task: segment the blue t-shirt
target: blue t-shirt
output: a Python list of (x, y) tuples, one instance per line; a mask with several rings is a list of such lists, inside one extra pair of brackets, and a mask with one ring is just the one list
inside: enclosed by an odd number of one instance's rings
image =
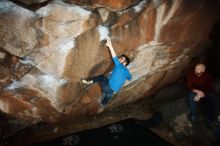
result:
[(109, 83), (110, 87), (113, 91), (117, 93), (120, 90), (124, 83), (125, 83), (126, 79), (131, 80), (132, 77), (130, 73), (124, 65), (120, 63), (117, 57), (114, 57), (112, 58), (115, 65), (111, 75), (110, 75), (109, 79)]

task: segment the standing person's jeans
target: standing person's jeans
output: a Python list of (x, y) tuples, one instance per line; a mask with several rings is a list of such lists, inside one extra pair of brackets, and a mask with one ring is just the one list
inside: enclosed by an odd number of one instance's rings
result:
[(98, 75), (100, 76), (96, 76), (92, 78), (89, 79), (94, 81), (92, 82), (95, 83), (99, 83), (102, 89), (102, 93), (101, 102), (102, 105), (106, 105), (110, 99), (114, 96), (114, 91), (110, 88), (109, 81), (107, 77), (103, 75)]
[[(208, 106), (207, 119), (207, 120), (212, 121), (214, 120), (214, 99), (212, 95), (209, 94), (204, 97), (200, 99), (200, 101), (204, 100), (204, 102), (206, 102)], [(194, 101), (194, 97), (196, 96), (196, 93), (192, 92), (189, 92), (187, 98), (189, 104), (190, 114), (190, 118), (195, 118), (196, 116), (196, 101)]]
[(218, 144), (220, 144), (220, 127), (219, 125), (215, 131), (216, 141), (217, 139)]

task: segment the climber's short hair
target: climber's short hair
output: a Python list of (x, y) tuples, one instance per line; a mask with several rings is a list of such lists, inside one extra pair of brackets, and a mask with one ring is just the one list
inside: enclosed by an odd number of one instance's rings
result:
[(126, 65), (125, 66), (129, 65), (130, 63), (130, 59), (128, 58), (129, 57), (124, 54), (121, 54), (119, 57), (119, 59), (123, 57), (125, 58)]

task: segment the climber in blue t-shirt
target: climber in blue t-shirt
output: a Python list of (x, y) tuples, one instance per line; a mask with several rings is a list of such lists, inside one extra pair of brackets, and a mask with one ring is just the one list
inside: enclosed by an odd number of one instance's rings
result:
[(111, 53), (114, 64), (114, 68), (111, 74), (107, 76), (103, 75), (96, 76), (89, 79), (81, 79), (81, 82), (87, 87), (95, 83), (100, 83), (102, 90), (101, 106), (103, 106), (107, 104), (109, 100), (113, 97), (115, 93), (119, 92), (126, 80), (126, 79), (131, 80), (132, 77), (130, 73), (127, 69), (126, 66), (130, 63), (130, 59), (125, 55), (123, 54), (118, 57), (117, 57), (112, 45), (110, 38), (107, 39), (106, 47), (107, 45)]

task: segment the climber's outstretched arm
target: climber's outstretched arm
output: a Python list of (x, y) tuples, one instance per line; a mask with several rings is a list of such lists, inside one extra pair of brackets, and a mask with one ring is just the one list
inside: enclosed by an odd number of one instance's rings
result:
[(108, 38), (106, 39), (107, 43), (106, 41), (106, 47), (107, 45), (111, 53), (112, 57), (112, 58), (116, 57), (116, 54), (112, 45), (111, 40), (112, 39)]

